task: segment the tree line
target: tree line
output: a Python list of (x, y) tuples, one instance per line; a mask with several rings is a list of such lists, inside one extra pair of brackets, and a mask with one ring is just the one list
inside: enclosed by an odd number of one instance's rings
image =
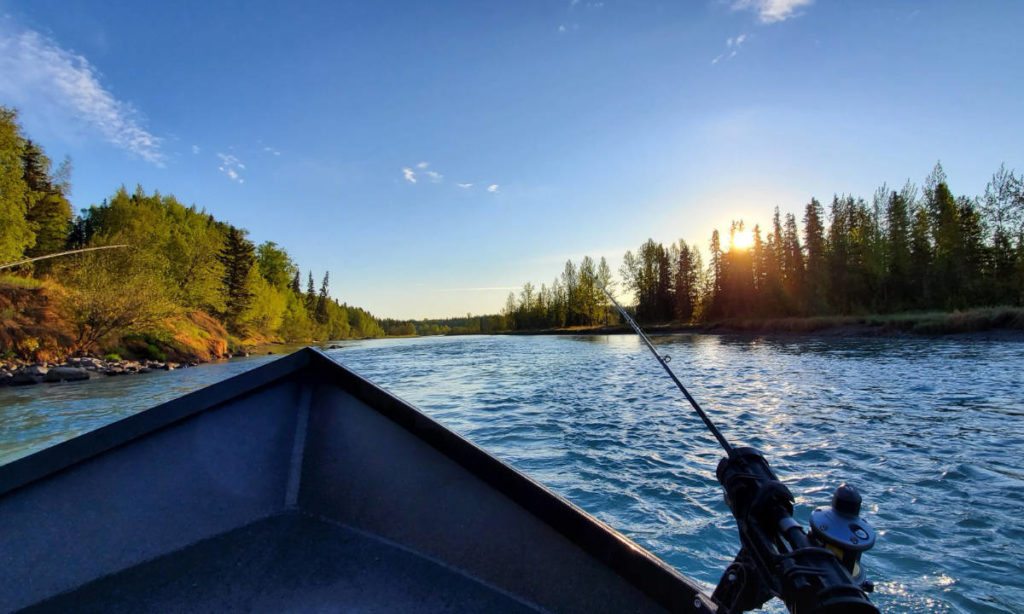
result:
[[(915, 310), (956, 310), (974, 307), (1024, 305), (1024, 179), (1003, 166), (995, 172), (981, 197), (954, 196), (941, 164), (937, 164), (920, 189), (909, 181), (897, 191), (882, 185), (869, 201), (848, 195), (835, 195), (827, 209), (813, 197), (805, 207), (799, 224), (795, 213), (782, 214), (777, 206), (770, 223), (764, 228), (737, 220), (731, 224), (726, 241), (716, 228), (711, 235), (706, 266), (700, 248), (682, 241), (666, 245), (650, 240), (624, 255), (619, 290), (632, 297), (636, 317), (643, 322), (706, 322), (724, 318), (760, 318), (887, 313)], [(602, 325), (615, 318), (596, 281), (612, 289), (611, 277), (604, 259), (597, 267), (588, 256), (578, 265), (568, 262), (561, 276), (548, 285), (525, 284), (519, 295), (510, 294), (502, 314), (508, 330)]]
[(141, 186), (130, 192), (122, 186), (108, 199), (73, 216), (68, 199), (70, 164), (66, 161), (54, 171), (42, 148), (23, 135), (15, 110), (0, 106), (0, 264), (71, 249), (123, 244), (128, 248), (107, 250), (41, 261), (18, 268), (18, 274), (56, 282), (67, 295), (66, 306), (74, 328), (73, 349), (95, 350), (118, 334), (152, 331), (179, 314), (197, 311), (213, 316), (238, 340), (304, 341), (382, 336), (384, 331), (377, 320), (365, 310), (344, 304), (331, 297), (328, 272), (317, 285), (310, 270), (304, 282), (298, 265), (284, 249), (271, 241), (255, 245), (243, 229), (218, 219), (194, 205), (187, 207), (170, 195), (146, 192)]

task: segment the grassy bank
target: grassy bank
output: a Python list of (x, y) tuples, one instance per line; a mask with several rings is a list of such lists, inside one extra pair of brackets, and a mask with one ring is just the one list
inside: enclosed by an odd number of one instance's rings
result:
[[(705, 323), (691, 324), (676, 322), (644, 324), (644, 329), (651, 333), (726, 333), (858, 336), (941, 335), (982, 333), (996, 331), (1018, 331), (1024, 340), (1024, 307), (991, 307), (949, 312), (913, 312), (848, 316), (834, 316), (771, 318), (764, 319), (746, 318), (723, 319)], [(517, 331), (508, 334), (633, 334), (632, 329), (626, 325)]]

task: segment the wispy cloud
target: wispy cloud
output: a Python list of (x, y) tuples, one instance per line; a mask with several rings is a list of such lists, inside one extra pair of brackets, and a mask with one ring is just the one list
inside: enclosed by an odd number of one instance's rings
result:
[(439, 172), (432, 170), (426, 170), (431, 165), (426, 161), (422, 161), (414, 165), (417, 170), (410, 167), (403, 167), (402, 171), (404, 179), (414, 184), (418, 182), (417, 178), (417, 174), (425, 175), (431, 183), (443, 183), (444, 175)]
[[(404, 179), (410, 183), (415, 184), (420, 183), (420, 180), (425, 178), (429, 183), (440, 184), (445, 182), (445, 175), (440, 172), (430, 168), (431, 164), (426, 161), (422, 161), (414, 165), (402, 168), (402, 174)], [(454, 185), (463, 190), (468, 190), (474, 187), (477, 183), (469, 182), (455, 182)], [(494, 193), (499, 191), (499, 184), (491, 184), (485, 188), (487, 192)]]
[(746, 39), (746, 34), (741, 34), (735, 37), (731, 37), (726, 40), (726, 50), (711, 60), (711, 64), (716, 64), (722, 61), (730, 59), (736, 56), (740, 51), (743, 44)]
[(281, 152), (271, 147), (267, 146), (265, 146), (264, 148), (263, 146), (263, 151), (275, 156), (280, 156)]
[(815, 0), (733, 0), (730, 7), (734, 10), (749, 10), (757, 13), (759, 19), (763, 24), (780, 22), (800, 14), (798, 10), (803, 7), (811, 5)]
[(99, 73), (86, 58), (61, 47), (54, 41), (32, 30), (13, 32), (0, 24), (0, 97), (9, 103), (28, 108), (51, 106), (98, 131), (106, 141), (157, 166), (163, 166), (165, 157), (161, 149), (161, 140), (145, 129), (137, 111), (130, 103), (119, 100), (101, 84)]
[(245, 165), (235, 156), (231, 154), (226, 154), (218, 152), (216, 155), (221, 159), (221, 164), (218, 166), (218, 170), (226, 174), (232, 180), (240, 184), (244, 184), (244, 178), (240, 176), (240, 171), (245, 170)]
[(200, 147), (196, 145), (192, 145), (191, 150), (194, 155), (198, 155), (201, 151)]

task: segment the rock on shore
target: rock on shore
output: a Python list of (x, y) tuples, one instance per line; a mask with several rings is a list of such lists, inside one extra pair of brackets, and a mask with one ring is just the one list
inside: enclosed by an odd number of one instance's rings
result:
[(105, 361), (95, 357), (73, 357), (59, 364), (41, 363), (28, 364), (21, 362), (0, 365), (0, 387), (7, 385), (30, 385), (44, 382), (51, 383), (79, 381), (87, 380), (93, 377), (146, 373), (156, 370), (172, 370), (180, 367), (179, 363), (144, 360), (138, 361), (121, 360), (117, 361)]

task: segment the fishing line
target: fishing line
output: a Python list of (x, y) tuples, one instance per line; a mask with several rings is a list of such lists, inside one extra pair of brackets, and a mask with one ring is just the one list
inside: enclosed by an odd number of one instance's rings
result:
[(717, 440), (730, 458), (734, 456), (734, 449), (693, 397), (668, 365), (671, 357), (661, 355), (641, 328), (616, 300), (600, 280), (596, 280), (604, 293), (611, 301), (652, 353), (691, 405), (697, 414)]

